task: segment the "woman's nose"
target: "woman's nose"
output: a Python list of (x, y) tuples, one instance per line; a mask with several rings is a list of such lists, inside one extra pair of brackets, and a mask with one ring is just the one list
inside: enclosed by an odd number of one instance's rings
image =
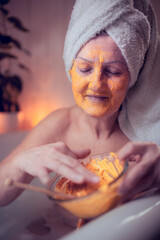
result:
[(102, 87), (103, 81), (103, 75), (101, 70), (95, 70), (95, 72), (94, 72), (92, 77), (91, 78), (89, 83), (89, 87), (95, 90), (96, 90)]

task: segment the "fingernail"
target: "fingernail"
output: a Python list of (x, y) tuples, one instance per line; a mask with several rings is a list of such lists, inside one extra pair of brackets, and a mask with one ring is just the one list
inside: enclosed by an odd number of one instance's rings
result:
[(97, 183), (98, 181), (99, 183), (100, 179), (98, 176), (93, 176), (92, 178), (93, 182)]
[(81, 175), (77, 175), (76, 174), (75, 179), (77, 182), (82, 182), (84, 179), (85, 178)]
[(47, 177), (43, 177), (43, 179), (41, 179), (41, 181), (44, 185), (48, 184), (49, 180), (49, 178)]

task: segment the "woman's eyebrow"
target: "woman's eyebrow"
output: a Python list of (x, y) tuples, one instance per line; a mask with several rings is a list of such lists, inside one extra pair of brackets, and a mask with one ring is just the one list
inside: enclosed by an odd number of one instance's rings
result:
[[(126, 64), (122, 61), (115, 60), (111, 60), (113, 61), (103, 62), (103, 65), (105, 65), (117, 63), (124, 65)], [(82, 57), (76, 57), (79, 59), (86, 61), (90, 63), (94, 63), (94, 61), (89, 60)]]
[(86, 59), (82, 57), (77, 57), (77, 59), (80, 59), (86, 61), (90, 63), (95, 63), (93, 61)]
[(105, 65), (117, 63), (123, 65), (123, 66), (127, 64), (124, 63), (126, 62), (120, 61), (115, 60), (115, 61), (104, 62), (103, 65)]

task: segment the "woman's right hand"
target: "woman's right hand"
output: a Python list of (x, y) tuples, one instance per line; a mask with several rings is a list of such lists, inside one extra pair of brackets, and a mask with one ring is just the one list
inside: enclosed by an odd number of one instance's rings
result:
[(59, 174), (76, 183), (81, 183), (85, 181), (92, 182), (94, 183), (99, 181), (99, 178), (90, 171), (85, 168), (78, 160), (87, 157), (90, 153), (89, 149), (77, 152), (72, 151), (62, 142), (56, 142), (58, 143), (53, 143), (37, 147), (20, 153), (16, 156), (15, 161), (16, 166), (22, 173), (26, 173), (34, 177), (38, 177), (43, 184), (47, 184), (49, 181), (49, 173), (53, 171)]

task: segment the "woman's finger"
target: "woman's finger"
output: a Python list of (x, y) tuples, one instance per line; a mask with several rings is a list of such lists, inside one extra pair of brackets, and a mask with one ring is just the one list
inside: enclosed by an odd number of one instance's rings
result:
[(123, 161), (129, 160), (133, 161), (136, 156), (138, 157), (144, 153), (146, 149), (146, 144), (139, 142), (130, 142), (125, 145), (119, 150), (118, 155), (119, 159)]
[[(94, 183), (99, 181), (99, 177), (98, 176), (94, 174), (81, 164), (79, 161), (65, 155), (59, 153), (58, 155), (57, 153), (56, 159), (54, 156), (54, 160), (49, 160), (45, 162), (45, 165), (49, 170), (58, 172), (60, 175), (61, 170), (59, 169), (66, 167), (70, 169), (72, 174), (76, 175), (81, 176), (82, 179), (81, 182), (85, 181), (94, 182)], [(71, 179), (72, 176), (68, 178), (71, 180)], [(64, 175), (63, 175), (63, 176), (67, 177)], [(80, 178), (79, 176), (78, 178)]]
[(137, 157), (138, 157), (138, 161), (141, 161), (141, 157), (145, 154), (149, 156), (150, 156), (150, 161), (154, 161), (158, 156), (159, 158), (159, 151), (160, 153), (158, 146), (156, 144), (152, 143), (134, 142), (129, 142), (123, 147), (119, 150), (118, 155), (120, 160), (125, 161), (132, 159), (131, 160)]
[(49, 175), (48, 172), (46, 168), (41, 168), (43, 167), (39, 168), (38, 170), (38, 167), (36, 172), (37, 174), (36, 175), (42, 183), (43, 184), (45, 185), (48, 184), (50, 177), (49, 179)]
[(146, 159), (148, 158), (144, 155), (140, 162), (138, 163), (133, 167), (129, 170), (124, 179), (119, 188), (119, 192), (122, 194), (126, 194), (128, 192), (133, 190), (150, 171), (152, 167), (152, 161), (151, 163), (150, 158)]
[[(81, 183), (85, 181), (96, 183), (99, 181), (99, 177), (94, 174), (81, 164), (78, 160), (79, 157), (86, 157), (90, 152), (90, 150), (86, 150), (77, 152), (72, 152), (64, 143), (60, 142), (57, 143), (44, 145), (38, 148), (34, 148), (19, 156), (19, 167), (24, 171), (32, 176), (37, 176), (40, 180), (43, 183), (47, 183), (49, 179), (49, 172), (54, 171), (71, 180), (72, 180), (77, 183)], [(34, 161), (31, 160), (34, 159)], [(27, 165), (26, 163), (27, 160)]]
[(57, 169), (57, 173), (66, 178), (76, 183), (80, 183), (84, 182), (84, 178), (85, 179), (83, 175), (79, 174), (69, 167), (65, 165), (59, 165), (59, 168)]

